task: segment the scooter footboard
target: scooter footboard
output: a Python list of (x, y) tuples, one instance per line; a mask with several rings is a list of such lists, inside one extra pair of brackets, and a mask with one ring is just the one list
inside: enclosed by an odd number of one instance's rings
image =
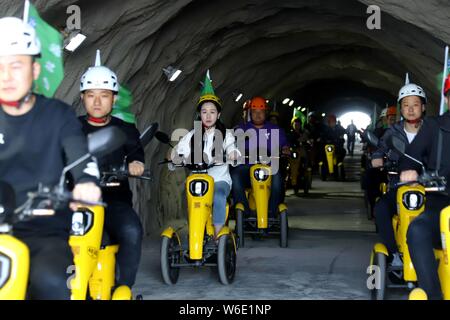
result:
[(442, 252), (439, 264), (439, 269), (438, 269), (442, 292), (443, 292), (444, 299), (449, 300), (450, 298), (450, 271), (449, 256), (450, 234), (450, 205), (441, 211), (440, 220), (441, 239), (442, 245)]

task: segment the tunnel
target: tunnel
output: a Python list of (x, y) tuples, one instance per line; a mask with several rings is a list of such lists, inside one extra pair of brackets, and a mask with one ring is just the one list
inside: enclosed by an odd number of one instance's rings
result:
[[(240, 121), (242, 102), (235, 102), (235, 93), (242, 93), (245, 100), (257, 94), (267, 98), (272, 104), (276, 101), (284, 124), (289, 124), (293, 109), (280, 103), (288, 97), (295, 101), (295, 106), (303, 106), (320, 112), (341, 114), (356, 110), (370, 114), (375, 106), (378, 112), (387, 104), (395, 104), (398, 92), (408, 71), (411, 81), (423, 86), (429, 98), (428, 114), (437, 114), (440, 97), (436, 79), (442, 68), (444, 45), (450, 42), (448, 23), (450, 16), (449, 2), (431, 0), (426, 2), (385, 0), (350, 0), (336, 1), (314, 0), (229, 0), (225, 1), (185, 0), (85, 1), (53, 0), (49, 1), (33, 1), (43, 18), (57, 28), (64, 28), (68, 15), (65, 9), (72, 4), (81, 8), (81, 30), (88, 38), (75, 52), (64, 54), (65, 77), (55, 96), (74, 106), (79, 115), (83, 113), (79, 95), (79, 81), (82, 74), (93, 63), (96, 49), (101, 49), (104, 64), (116, 72), (120, 82), (131, 89), (134, 100), (132, 111), (136, 115), (138, 128), (142, 130), (152, 122), (159, 122), (160, 130), (170, 133), (176, 128), (191, 128), (194, 115), (194, 107), (200, 92), (200, 84), (207, 69), (210, 73), (216, 92), (224, 102), (223, 119), (230, 128)], [(147, 235), (156, 232), (171, 218), (181, 217), (184, 206), (183, 191), (184, 174), (169, 174), (166, 169), (158, 165), (168, 148), (153, 141), (146, 151), (146, 158), (155, 179), (151, 184), (139, 182), (134, 185), (136, 210), (140, 213)], [(19, 1), (2, 1), (0, 11), (5, 15), (22, 16), (23, 4)], [(369, 4), (380, 7), (380, 29), (369, 29), (367, 25)], [(175, 82), (169, 82), (161, 69), (173, 66), (183, 70), (181, 75)]]

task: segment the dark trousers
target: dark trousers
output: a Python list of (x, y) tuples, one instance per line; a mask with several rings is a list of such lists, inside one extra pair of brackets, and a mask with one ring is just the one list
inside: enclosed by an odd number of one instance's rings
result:
[(141, 257), (141, 253), (143, 233), (142, 226), (139, 217), (130, 204), (123, 202), (113, 202), (108, 204), (105, 215), (105, 230), (113, 243), (119, 244), (119, 250), (117, 254), (117, 286), (124, 285), (131, 287), (134, 285)]
[(27, 292), (27, 299), (38, 300), (70, 300), (71, 292), (68, 285), (68, 281), (71, 276), (69, 267), (74, 265), (72, 252), (68, 244), (68, 240), (60, 237), (49, 237), (32, 236), (19, 239), (27, 245), (30, 251), (30, 265), (29, 284)]
[[(247, 199), (245, 195), (245, 189), (251, 187), (250, 176), (250, 169), (251, 165), (241, 165), (236, 167), (231, 170), (232, 188), (233, 196), (235, 203), (243, 203), (245, 208), (246, 212), (249, 212), (249, 207)], [(280, 172), (272, 176), (271, 192), (270, 196), (269, 207), (269, 217), (275, 218), (278, 211), (278, 206), (281, 202), (283, 195), (284, 190), (283, 185), (282, 176)]]
[(397, 243), (396, 245), (394, 230), (393, 231), (392, 219), (395, 214), (397, 214), (396, 199), (396, 195), (397, 189), (392, 189), (381, 197), (375, 205), (374, 209), (375, 219), (379, 235), (383, 242), (386, 246), (390, 254), (398, 252)]
[(354, 152), (355, 138), (356, 137), (349, 137), (347, 141), (347, 147), (348, 153), (352, 156)]
[(442, 248), (440, 234), (440, 214), (441, 210), (450, 204), (449, 197), (445, 195), (435, 194), (427, 194), (425, 211), (410, 224), (407, 234), (407, 241), (411, 258), (417, 274), (419, 285), (427, 294), (429, 299), (442, 299), (442, 293), (438, 275), (438, 263), (435, 258), (433, 250)]

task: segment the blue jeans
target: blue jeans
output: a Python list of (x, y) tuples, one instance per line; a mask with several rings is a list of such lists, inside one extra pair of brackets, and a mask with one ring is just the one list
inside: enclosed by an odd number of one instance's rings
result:
[(227, 198), (230, 192), (230, 188), (229, 184), (224, 181), (219, 181), (214, 183), (213, 211), (213, 225), (224, 225), (226, 218), (226, 208)]
[[(233, 186), (233, 196), (235, 203), (241, 203), (244, 205), (246, 212), (250, 212), (249, 208), (248, 201), (245, 195), (245, 189), (251, 187), (250, 176), (250, 169), (251, 165), (241, 165), (231, 169), (231, 174)], [(278, 173), (272, 176), (271, 192), (270, 196), (269, 207), (269, 217), (275, 218), (278, 211), (278, 206), (281, 202), (283, 195), (283, 186), (282, 177), (280, 171)]]

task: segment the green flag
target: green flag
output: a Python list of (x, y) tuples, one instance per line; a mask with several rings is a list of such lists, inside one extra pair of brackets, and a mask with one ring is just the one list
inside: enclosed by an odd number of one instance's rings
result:
[(135, 115), (131, 112), (130, 108), (132, 104), (133, 99), (130, 90), (123, 86), (120, 86), (116, 102), (113, 107), (112, 116), (119, 118), (126, 122), (135, 124)]
[(300, 119), (302, 128), (303, 128), (306, 122), (306, 117), (301, 111), (301, 107), (299, 106), (298, 108), (294, 108), (293, 112), (293, 116), (291, 120), (291, 124), (296, 118)]
[(441, 97), (440, 112), (439, 114), (441, 115), (447, 111), (449, 110), (449, 106), (446, 105), (446, 100), (443, 93), (445, 81), (446, 77), (450, 74), (450, 60), (448, 57), (449, 46), (446, 46), (445, 51), (444, 65), (444, 69), (442, 73), (441, 73), (437, 76), (438, 84), (438, 88), (440, 89)]
[(58, 31), (49, 25), (40, 17), (38, 12), (34, 6), (27, 0), (25, 3), (25, 17), (29, 24), (34, 27), (41, 44), (41, 57), (37, 60), (41, 66), (41, 72), (39, 77), (35, 82), (34, 92), (45, 95), (47, 97), (53, 97), (64, 77), (62, 50), (62, 45), (63, 41), (62, 36)]

